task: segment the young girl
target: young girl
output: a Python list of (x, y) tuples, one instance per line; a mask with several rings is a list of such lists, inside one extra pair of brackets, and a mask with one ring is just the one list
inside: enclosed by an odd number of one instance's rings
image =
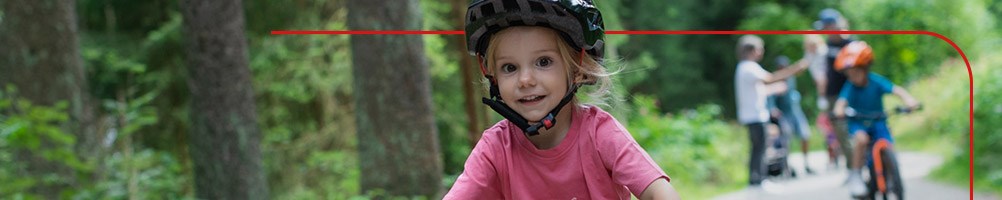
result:
[(597, 107), (578, 104), (574, 95), (578, 87), (584, 84), (599, 84), (598, 93), (608, 91), (609, 78), (599, 61), (602, 57), (604, 28), (601, 16), (590, 0), (561, 1), (545, 0), (479, 0), (470, 5), (467, 15), (467, 41), (470, 52), (480, 60), (481, 70), (490, 83), (491, 99), (484, 98), (483, 102), (506, 118), (484, 132), (480, 140), (467, 160), (464, 170), (444, 199), (629, 199), (631, 193), (641, 199), (679, 199), (669, 182), (669, 178), (632, 137), (611, 115)]

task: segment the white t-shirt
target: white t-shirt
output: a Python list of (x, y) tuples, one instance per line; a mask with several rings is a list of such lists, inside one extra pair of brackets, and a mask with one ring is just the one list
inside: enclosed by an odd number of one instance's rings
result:
[(768, 122), (769, 118), (769, 113), (766, 107), (767, 88), (764, 80), (769, 76), (769, 72), (763, 69), (758, 63), (745, 60), (739, 62), (736, 69), (735, 78), (735, 86), (738, 116), (738, 121), (742, 124), (746, 124), (764, 122)]
[(810, 74), (814, 80), (826, 79), (827, 67), (827, 61), (825, 58), (827, 47), (815, 54), (804, 53), (805, 58), (809, 57), (813, 58), (809, 65), (808, 69)]

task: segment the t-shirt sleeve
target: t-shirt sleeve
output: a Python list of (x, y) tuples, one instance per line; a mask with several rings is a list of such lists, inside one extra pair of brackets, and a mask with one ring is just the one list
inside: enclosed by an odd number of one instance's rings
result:
[(843, 86), (840, 92), (839, 93), (838, 99), (844, 99), (846, 100), (850, 98), (851, 93), (850, 91), (853, 86), (851, 82), (850, 81), (846, 81), (843, 85)]
[(651, 158), (646, 152), (620, 124), (610, 117), (605, 123), (601, 123), (596, 133), (596, 138), (598, 142), (600, 154), (607, 169), (609, 169), (613, 180), (616, 184), (625, 185), (635, 196), (639, 197), (652, 182), (659, 178), (664, 178), (670, 182), (670, 178), (665, 173)]
[(870, 78), (872, 82), (876, 84), (879, 88), (881, 92), (885, 94), (890, 93), (894, 92), (893, 91), (894, 84), (888, 79), (887, 78), (871, 72), (870, 74)]
[(757, 63), (751, 65), (747, 68), (749, 73), (754, 77), (754, 80), (758, 81), (762, 81), (766, 79), (770, 74), (769, 72), (764, 69), (759, 65)]
[(464, 171), (457, 179), (449, 191), (443, 199), (501, 199), (502, 197), (499, 189), (500, 185), (494, 165), (492, 157), (492, 147), (490, 137), (485, 133), (474, 149), (473, 149), (464, 166)]

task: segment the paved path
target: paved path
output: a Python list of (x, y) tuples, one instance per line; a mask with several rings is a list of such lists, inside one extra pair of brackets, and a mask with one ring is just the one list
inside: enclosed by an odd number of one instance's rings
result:
[[(743, 190), (713, 198), (722, 200), (759, 199), (780, 200), (784, 199), (841, 200), (851, 199), (847, 187), (842, 185), (847, 175), (847, 171), (840, 167), (827, 167), (827, 155), (823, 152), (812, 152), (808, 154), (811, 168), (817, 172), (816, 174), (803, 176), (803, 154), (792, 154), (789, 161), (792, 168), (797, 171), (800, 177), (788, 180), (775, 180), (773, 189), (763, 191)], [(969, 189), (931, 181), (926, 177), (929, 173), (943, 162), (942, 158), (932, 154), (908, 152), (899, 152), (898, 158), (901, 165), (906, 167), (901, 169), (903, 180), (905, 184), (905, 198), (910, 199), (969, 199)], [(976, 193), (974, 199), (981, 200), (997, 200), (1001, 198), (990, 194)]]

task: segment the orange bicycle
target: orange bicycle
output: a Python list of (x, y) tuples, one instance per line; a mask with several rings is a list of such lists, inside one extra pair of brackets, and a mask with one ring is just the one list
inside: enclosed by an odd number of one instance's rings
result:
[[(871, 113), (857, 113), (853, 108), (846, 108), (846, 118), (860, 122), (864, 126), (873, 128), (867, 128), (867, 132), (873, 137), (869, 145), (869, 150), (870, 154), (867, 154), (866, 165), (869, 172), (869, 177), (864, 177), (865, 182), (867, 183), (868, 191), (865, 196), (854, 198), (861, 199), (876, 199), (879, 195), (883, 199), (904, 199), (904, 187), (900, 173), (900, 169), (893, 146), (893, 139), (888, 131), (881, 132), (880, 130), (889, 130), (885, 127), (878, 127), (886, 125), (885, 121), (889, 112)], [(897, 106), (892, 113), (901, 114), (907, 114), (921, 109), (921, 105), (915, 109), (902, 106)]]

